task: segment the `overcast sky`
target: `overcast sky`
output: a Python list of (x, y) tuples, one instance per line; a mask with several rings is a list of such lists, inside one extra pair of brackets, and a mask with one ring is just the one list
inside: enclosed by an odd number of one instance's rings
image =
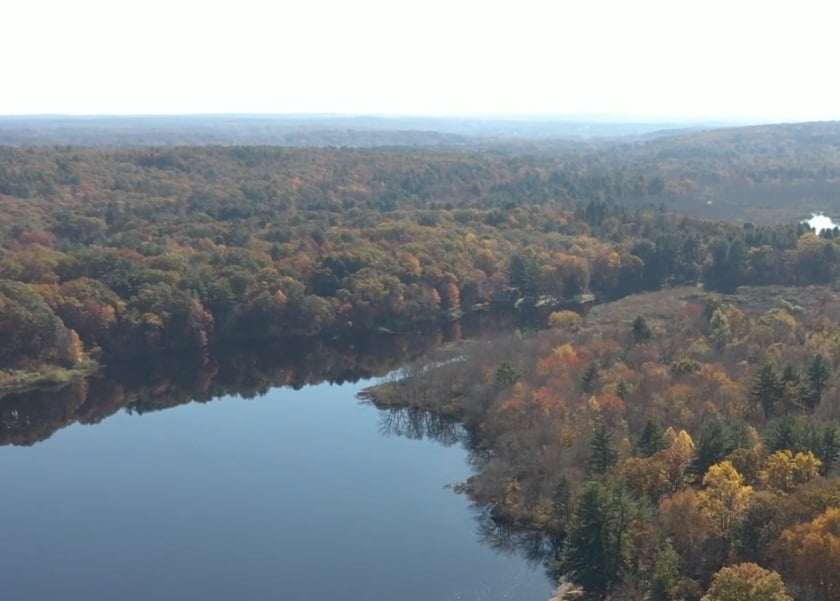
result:
[(273, 2), (196, 0), (8, 0), (0, 10), (0, 114), (63, 113), (95, 114), (219, 113), (486, 114), (609, 114), (641, 117), (803, 120), (840, 118), (840, 11), (831, 1), (645, 0), (586, 1), (480, 0), (277, 0)]

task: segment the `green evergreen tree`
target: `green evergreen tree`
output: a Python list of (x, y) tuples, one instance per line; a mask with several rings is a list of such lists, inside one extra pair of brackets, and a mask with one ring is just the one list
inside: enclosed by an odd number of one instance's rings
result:
[(533, 296), (539, 293), (539, 267), (536, 260), (533, 256), (519, 253), (513, 256), (510, 263), (509, 270), (509, 280), (512, 285), (519, 289), (520, 293), (525, 296)]
[(766, 449), (770, 454), (783, 450), (789, 450), (794, 453), (813, 453), (822, 463), (820, 470), (823, 476), (829, 476), (840, 457), (840, 425), (834, 421), (821, 421), (817, 422), (810, 418), (804, 417), (784, 417), (770, 423), (764, 435)]
[(652, 337), (652, 331), (648, 323), (642, 316), (637, 316), (632, 325), (632, 331), (634, 342), (637, 344), (650, 340)]
[(807, 374), (809, 386), (809, 390), (806, 396), (806, 404), (811, 409), (815, 408), (821, 401), (822, 394), (831, 376), (831, 370), (828, 362), (822, 354), (817, 354), (809, 366)]
[(495, 380), (497, 384), (503, 387), (510, 387), (517, 383), (521, 378), (523, 374), (522, 369), (518, 366), (510, 362), (506, 361), (499, 365), (495, 374)]
[(660, 546), (655, 555), (652, 573), (652, 579), (655, 593), (661, 598), (666, 598), (667, 593), (673, 589), (679, 581), (680, 556), (667, 539)]
[(593, 392), (598, 376), (598, 366), (596, 362), (591, 362), (586, 368), (581, 378), (581, 386), (583, 391), (587, 393)]
[(783, 388), (781, 382), (772, 365), (765, 363), (760, 367), (755, 379), (751, 393), (751, 396), (757, 405), (760, 406), (765, 417), (771, 417), (781, 402), (783, 397)]
[(796, 429), (797, 421), (789, 417), (785, 417), (770, 423), (765, 435), (765, 445), (769, 454), (785, 449), (792, 450), (798, 448), (797, 442), (798, 436)]
[(604, 474), (616, 464), (618, 460), (618, 454), (613, 441), (613, 433), (603, 425), (599, 425), (595, 430), (591, 443), (591, 449), (590, 468), (593, 473), (598, 474)]
[(623, 487), (599, 482), (590, 482), (586, 487), (576, 509), (560, 565), (561, 570), (574, 582), (581, 586), (592, 597), (603, 599), (620, 584), (626, 567), (632, 554), (629, 532), (630, 526), (640, 515), (640, 510)]
[(572, 488), (567, 478), (563, 475), (557, 484), (554, 488), (552, 496), (553, 518), (553, 527), (557, 533), (563, 533), (567, 532), (570, 518)]
[(720, 419), (714, 418), (703, 422), (695, 441), (695, 454), (690, 471), (702, 479), (708, 468), (724, 459), (728, 454), (740, 447), (749, 445), (746, 425), (740, 422), (732, 423), (727, 423)]
[(659, 422), (654, 420), (648, 420), (643, 430), (637, 443), (637, 448), (640, 454), (645, 457), (649, 457), (662, 450), (668, 447), (668, 442), (665, 434), (665, 430)]
[(818, 439), (818, 443), (815, 450), (815, 455), (820, 459), (821, 463), (820, 472), (823, 477), (829, 477), (834, 466), (840, 457), (840, 429), (834, 424), (822, 424), (822, 432)]
[(801, 411), (806, 401), (807, 393), (799, 372), (796, 368), (789, 364), (784, 369), (781, 378), (782, 396), (785, 413)]

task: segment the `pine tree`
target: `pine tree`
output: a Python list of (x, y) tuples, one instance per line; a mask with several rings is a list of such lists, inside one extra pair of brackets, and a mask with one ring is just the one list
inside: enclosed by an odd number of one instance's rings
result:
[(506, 361), (499, 365), (495, 374), (495, 380), (498, 385), (502, 387), (509, 387), (514, 385), (521, 379), (523, 372), (520, 367), (510, 362)]
[(652, 337), (652, 331), (648, 323), (642, 316), (637, 316), (632, 325), (632, 330), (634, 341), (636, 344), (650, 340)]
[(721, 461), (735, 449), (747, 445), (746, 431), (742, 423), (727, 423), (720, 419), (711, 419), (702, 423), (695, 445), (695, 454), (690, 469), (692, 473), (702, 477), (711, 466)]
[(598, 377), (598, 367), (596, 362), (591, 362), (586, 368), (581, 378), (581, 386), (583, 391), (590, 394), (594, 389), (596, 381)]
[(764, 363), (760, 368), (754, 382), (751, 394), (754, 401), (760, 406), (765, 417), (770, 417), (782, 399), (783, 395), (783, 390), (781, 382), (772, 365)]
[(815, 453), (822, 463), (820, 472), (823, 477), (829, 477), (834, 466), (840, 457), (840, 432), (835, 424), (823, 424), (823, 430), (817, 442)]
[(815, 408), (820, 402), (823, 390), (824, 390), (831, 375), (830, 367), (827, 360), (821, 354), (817, 354), (810, 365), (807, 373), (809, 384), (809, 390), (806, 396), (806, 404), (811, 409)]
[(590, 595), (602, 599), (620, 583), (627, 564), (632, 553), (629, 532), (631, 524), (639, 518), (640, 510), (623, 487), (612, 486), (599, 482), (592, 482), (587, 485), (578, 504), (566, 543), (560, 567), (571, 580), (581, 586)]
[(801, 411), (806, 401), (807, 392), (801, 380), (800, 372), (789, 363), (784, 369), (781, 378), (782, 394), (785, 413), (792, 411)]
[(784, 417), (770, 424), (765, 437), (765, 445), (770, 453), (786, 449), (794, 450), (799, 448), (796, 442), (798, 437), (796, 430), (796, 421), (790, 417)]
[(662, 426), (658, 421), (652, 420), (648, 420), (638, 440), (637, 447), (640, 454), (645, 457), (649, 457), (661, 450), (663, 450), (669, 446)]
[(618, 453), (614, 445), (612, 432), (602, 425), (596, 427), (591, 444), (591, 451), (590, 468), (593, 473), (600, 474), (604, 474), (617, 463), (618, 457)]

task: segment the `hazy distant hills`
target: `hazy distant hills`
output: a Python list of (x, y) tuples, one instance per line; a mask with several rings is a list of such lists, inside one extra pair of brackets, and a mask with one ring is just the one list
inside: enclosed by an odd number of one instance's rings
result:
[(465, 147), (521, 141), (578, 141), (666, 135), (669, 131), (686, 129), (687, 125), (676, 123), (638, 123), (550, 118), (359, 117), (345, 116), (301, 116), (201, 115), (195, 116), (108, 116), (86, 117), (56, 116), (0, 116), (0, 144), (7, 145), (156, 146), (189, 145), (254, 145), (366, 147), (383, 146)]
[(834, 216), (840, 214), (840, 122), (812, 122), (753, 126), (689, 132), (676, 132), (650, 140), (618, 145), (603, 150), (598, 156), (612, 169), (631, 169), (657, 175), (666, 183), (664, 198), (669, 209), (695, 216), (720, 219), (743, 219), (760, 223), (773, 223), (797, 217), (805, 218), (813, 211), (823, 211)]
[(630, 123), (598, 118), (521, 117), (509, 118), (399, 117), (358, 117), (335, 115), (199, 115), (195, 116), (111, 116), (89, 117), (49, 116), (0, 116), (0, 146), (166, 147), (173, 146), (249, 145), (299, 147), (456, 149), (471, 152), (489, 151), (500, 155), (517, 154), (531, 166), (549, 161), (554, 167), (601, 184), (634, 179), (661, 182), (660, 192), (635, 196), (620, 186), (603, 197), (631, 204), (662, 203), (669, 209), (692, 216), (714, 219), (742, 219), (764, 224), (805, 218), (813, 211), (823, 211), (835, 217), (840, 215), (840, 121), (744, 126), (708, 123)]

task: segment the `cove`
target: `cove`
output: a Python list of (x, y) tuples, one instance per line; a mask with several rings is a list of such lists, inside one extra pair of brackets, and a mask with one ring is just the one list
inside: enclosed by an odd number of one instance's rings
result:
[[(3, 480), (0, 579), (6, 597), (20, 601), (60, 597), (133, 600), (321, 599), (430, 601), (499, 600), (544, 601), (552, 589), (543, 569), (515, 554), (504, 554), (480, 542), (477, 518), (467, 499), (446, 487), (471, 475), (464, 450), (454, 437), (438, 436), (448, 444), (394, 434), (393, 415), (357, 401), (356, 394), (375, 380), (363, 379), (337, 384), (321, 383), (294, 388), (274, 386), (248, 400), (232, 393), (207, 403), (187, 402), (159, 411), (117, 411), (94, 425), (72, 422), (35, 445), (0, 447), (0, 472)], [(22, 400), (12, 410), (4, 406), (3, 420), (21, 419)], [(90, 403), (90, 393), (76, 411)]]

